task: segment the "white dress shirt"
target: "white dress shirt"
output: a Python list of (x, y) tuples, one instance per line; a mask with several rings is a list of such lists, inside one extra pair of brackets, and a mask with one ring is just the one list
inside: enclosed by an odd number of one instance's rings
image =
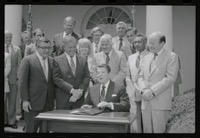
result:
[[(110, 84), (110, 80), (104, 85), (105, 87), (105, 98), (107, 93), (107, 92), (109, 84)], [(114, 107), (112, 102), (110, 102), (111, 104), (111, 109), (114, 110)], [(100, 88), (100, 96), (101, 94), (102, 86), (103, 86), (101, 83)]]
[[(48, 70), (49, 72), (48, 65), (48, 58), (46, 56), (45, 60), (46, 72), (47, 77), (46, 75), (47, 79), (48, 77)], [(42, 60), (44, 60), (42, 56), (41, 57), (37, 51), (36, 53), (43, 68)]]

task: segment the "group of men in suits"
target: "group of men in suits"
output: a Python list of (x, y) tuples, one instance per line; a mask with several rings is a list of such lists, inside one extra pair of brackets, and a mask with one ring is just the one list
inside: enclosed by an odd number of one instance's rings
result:
[[(63, 24), (64, 32), (55, 35), (52, 44), (46, 37), (39, 37), (35, 43), (36, 49), (35, 53), (29, 56), (24, 57), (21, 64), (21, 53), (20, 49), (12, 45), (9, 40), (12, 35), (11, 33), (5, 33), (5, 50), (10, 44), (11, 58), (11, 71), (14, 70), (8, 78), (12, 75), (15, 77), (15, 81), (9, 83), (11, 92), (17, 90), (16, 86), (17, 78), (19, 78), (18, 83), (19, 90), (25, 113), (26, 123), (26, 132), (37, 132), (40, 125), (40, 121), (33, 120), (39, 113), (56, 109), (65, 109), (69, 110), (82, 107), (82, 108), (95, 107), (105, 108), (108, 111), (129, 111), (135, 114), (141, 113), (136, 120), (137, 132), (152, 133), (165, 133), (167, 117), (171, 108), (171, 87), (175, 80), (177, 75), (178, 65), (177, 55), (164, 48), (166, 40), (165, 36), (160, 32), (154, 32), (149, 37), (149, 46), (150, 52), (146, 51), (147, 39), (143, 34), (137, 34), (136, 28), (130, 28), (126, 29), (126, 24), (122, 22), (117, 23), (116, 28), (117, 36), (113, 37), (108, 34), (104, 34), (102, 30), (97, 27), (92, 30), (93, 37), (98, 39), (93, 41), (93, 52), (95, 60), (97, 64), (97, 75), (98, 83), (93, 86), (89, 87), (90, 76), (87, 59), (77, 53), (77, 41), (79, 38), (73, 31), (77, 21), (70, 16), (65, 18)], [(15, 101), (12, 101), (12, 96), (8, 96), (9, 104), (16, 101), (16, 93), (12, 92), (15, 97)], [(9, 125), (14, 125), (13, 120), (10, 119)], [(20, 65), (19, 76), (17, 75), (19, 65)], [(88, 93), (85, 99), (85, 92), (89, 92)], [(12, 108), (10, 108), (10, 113)]]

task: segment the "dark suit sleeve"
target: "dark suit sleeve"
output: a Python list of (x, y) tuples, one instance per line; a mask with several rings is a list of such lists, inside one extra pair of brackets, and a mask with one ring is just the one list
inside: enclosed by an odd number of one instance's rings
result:
[(87, 96), (84, 102), (84, 104), (92, 105), (90, 94), (90, 87), (88, 90)]
[(18, 85), (18, 89), (20, 93), (21, 100), (23, 101), (27, 101), (29, 100), (28, 89), (28, 80), (29, 82), (28, 78), (30, 73), (29, 71), (30, 71), (29, 67), (30, 69), (29, 59), (30, 58), (26, 57), (22, 60), (22, 62), (19, 69), (19, 74)]
[(83, 74), (84, 74), (82, 83), (80, 84), (79, 88), (84, 90), (84, 91), (88, 88), (90, 79), (90, 73), (88, 68), (88, 64), (86, 60), (83, 61), (85, 65), (84, 67)]
[(113, 103), (114, 107), (114, 111), (121, 112), (129, 112), (130, 106), (129, 98), (127, 92), (126, 94), (126, 89), (124, 88), (122, 89), (121, 89), (118, 95), (119, 95), (119, 99), (120, 101), (116, 103)]
[(53, 79), (56, 86), (59, 87), (62, 91), (67, 93), (70, 94), (69, 92), (70, 92), (73, 87), (73, 86), (65, 81), (64, 80), (62, 77), (61, 72), (59, 68), (59, 66), (57, 62), (59, 62), (55, 59), (53, 59)]

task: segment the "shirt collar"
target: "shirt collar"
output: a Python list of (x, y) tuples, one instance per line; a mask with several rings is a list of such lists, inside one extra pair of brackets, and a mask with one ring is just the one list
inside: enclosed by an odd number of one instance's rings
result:
[[(66, 36), (66, 32), (64, 30), (63, 37), (64, 38)], [(73, 34), (71, 33), (72, 34), (67, 34), (70, 36)]]
[[(107, 87), (108, 89), (108, 86), (110, 82), (110, 80), (104, 85), (106, 89)], [(101, 83), (101, 89), (103, 85)]]
[[(113, 51), (113, 49), (109, 52), (108, 56), (111, 57), (111, 55)], [(106, 56), (105, 52), (104, 55)]]
[[(68, 54), (65, 52), (64, 52), (67, 58), (69, 59), (72, 58), (68, 55), (70, 54)], [(76, 58), (76, 53), (73, 57), (73, 59)]]

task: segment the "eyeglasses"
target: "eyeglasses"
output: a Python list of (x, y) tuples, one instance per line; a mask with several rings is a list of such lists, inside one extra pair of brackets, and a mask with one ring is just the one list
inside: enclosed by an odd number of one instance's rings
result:
[(38, 46), (38, 48), (40, 48), (44, 50), (47, 49), (48, 50), (52, 48), (53, 47), (42, 47)]

